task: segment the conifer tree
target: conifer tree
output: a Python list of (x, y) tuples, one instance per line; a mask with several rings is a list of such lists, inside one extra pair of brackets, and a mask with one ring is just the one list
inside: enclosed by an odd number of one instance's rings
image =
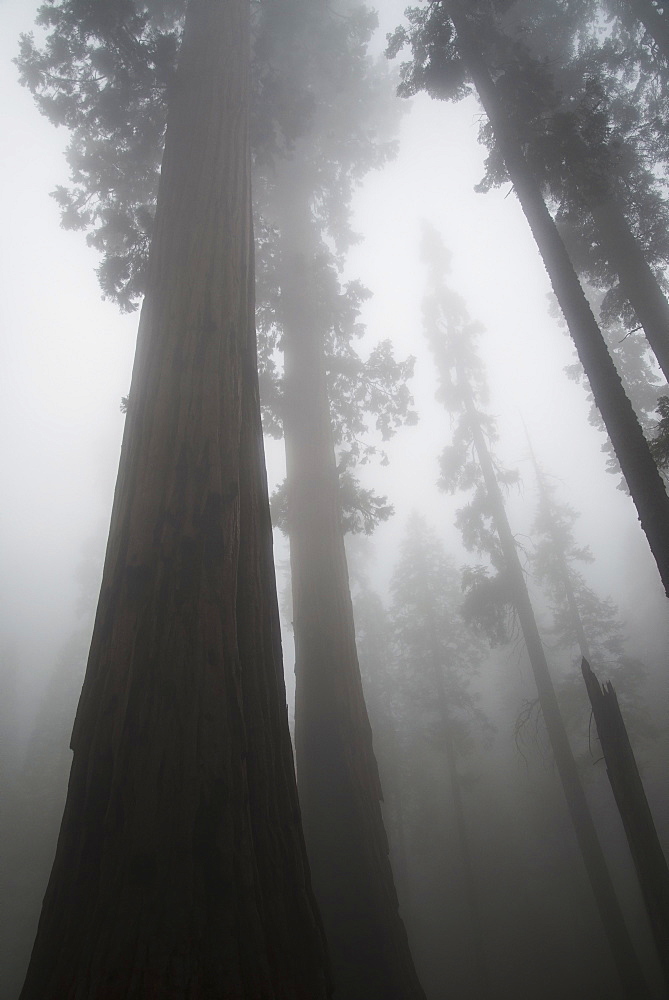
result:
[(393, 56), (407, 43), (411, 44), (414, 60), (404, 66), (401, 92), (406, 96), (423, 89), (439, 98), (458, 98), (467, 94), (471, 80), (486, 113), (509, 176), (532, 231), (605, 424), (658, 567), (665, 590), (669, 595), (669, 499), (646, 441), (561, 238), (546, 205), (537, 178), (525, 154), (518, 127), (498, 85), (505, 67), (489, 66), (490, 36), (496, 38), (494, 19), (485, 2), (466, 9), (458, 0), (408, 10), (410, 29), (397, 28), (388, 51)]
[[(437, 536), (415, 515), (409, 524), (391, 584), (393, 634), (399, 686), (405, 709), (413, 719), (414, 734), (436, 744), (443, 750), (449, 782), (448, 807), (457, 834), (458, 866), (463, 872), (471, 953), (467, 965), (468, 977), (476, 982), (481, 1000), (492, 995), (486, 950), (486, 935), (476, 874), (476, 861), (471, 848), (460, 768), (462, 761), (484, 736), (489, 724), (478, 706), (473, 684), (483, 653), (482, 644), (465, 624), (460, 613), (462, 599), (459, 576)], [(435, 791), (425, 789), (425, 794), (432, 796)]]
[[(666, 238), (669, 208), (654, 172), (653, 146), (638, 139), (647, 131), (634, 100), (611, 73), (603, 74), (591, 49), (579, 57), (547, 37), (539, 16), (530, 26), (516, 14), (513, 27), (500, 24), (489, 59), (499, 95), (514, 123), (516, 132), (535, 177), (555, 207), (555, 217), (571, 255), (591, 282), (607, 290), (605, 316), (617, 308), (632, 329), (642, 327), (665, 376), (669, 380), (669, 311), (664, 274), (669, 258), (669, 245)], [(504, 161), (490, 120), (480, 133), (490, 152), (480, 190), (487, 190), (509, 180)]]
[[(648, 996), (648, 990), (619, 905), (580, 780), (561, 714), (512, 531), (506, 514), (500, 478), (489, 444), (495, 437), (494, 422), (482, 409), (487, 393), (485, 372), (476, 350), (476, 340), (481, 328), (470, 320), (463, 300), (445, 286), (444, 274), (449, 268), (449, 257), (435, 233), (428, 231), (423, 249), (431, 274), (431, 288), (426, 298), (424, 308), (426, 334), (434, 354), (440, 378), (439, 396), (456, 419), (452, 445), (446, 448), (441, 459), (441, 484), (445, 489), (473, 491), (472, 501), (458, 512), (457, 519), (466, 547), (488, 556), (496, 573), (491, 579), (483, 567), (468, 576), (470, 610), (475, 602), (494, 606), (505, 602), (518, 617), (538, 694), (539, 702), (570, 816), (596, 903), (625, 994), (630, 998)], [(510, 477), (502, 475), (502, 483)]]

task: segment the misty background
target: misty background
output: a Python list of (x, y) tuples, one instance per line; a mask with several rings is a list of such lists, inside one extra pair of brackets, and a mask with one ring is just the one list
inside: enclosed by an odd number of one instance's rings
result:
[[(631, 501), (605, 467), (604, 435), (590, 425), (587, 392), (563, 372), (576, 359), (570, 338), (554, 314), (548, 280), (528, 227), (509, 185), (484, 195), (473, 190), (483, 174), (484, 149), (476, 142), (482, 112), (473, 97), (454, 105), (420, 95), (410, 101), (399, 101), (398, 156), (363, 180), (355, 195), (352, 223), (361, 240), (348, 254), (344, 278), (359, 279), (372, 292), (360, 315), (366, 328), (361, 350), (390, 337), (397, 357), (416, 356), (415, 374), (410, 386), (419, 420), (384, 444), (388, 465), (373, 461), (359, 471), (362, 484), (387, 497), (396, 513), (369, 538), (350, 539), (350, 570), (355, 594), (368, 587), (389, 604), (391, 581), (412, 516), (419, 514), (457, 565), (478, 561), (465, 552), (453, 519), (463, 500), (437, 489), (438, 456), (451, 439), (451, 419), (434, 397), (438, 379), (423, 329), (421, 309), (428, 279), (420, 254), (422, 225), (428, 220), (453, 254), (449, 285), (466, 300), (470, 315), (486, 328), (480, 339), (499, 436), (496, 452), (501, 464), (519, 470), (520, 482), (508, 489), (507, 507), (515, 536), (529, 549), (537, 496), (527, 436), (560, 501), (570, 503), (580, 515), (574, 529), (578, 543), (590, 546), (595, 561), (580, 567), (593, 591), (617, 604), (629, 654), (646, 665), (639, 694), (653, 736), (639, 752), (645, 784), (661, 837), (668, 846), (669, 814), (666, 803), (669, 617), (661, 584)], [(21, 0), (0, 0), (0, 183), (3, 223), (0, 244), (0, 427), (3, 477), (0, 540), (0, 631), (3, 783), (41, 765), (46, 776), (54, 761), (31, 757), (31, 746), (55, 719), (66, 733), (83, 672), (101, 572), (124, 421), (120, 404), (128, 389), (139, 314), (121, 315), (113, 303), (102, 300), (95, 273), (96, 256), (79, 233), (60, 230), (59, 208), (48, 193), (69, 177), (63, 154), (68, 136), (40, 117), (13, 64), (20, 32), (32, 30), (37, 5)], [(544, 847), (522, 843), (513, 825), (517, 803), (556, 801), (560, 794), (548, 752), (539, 739), (518, 750), (513, 729), (524, 699), (535, 697), (521, 641), (516, 640), (484, 656), (475, 685), (494, 730), (468, 770), (471, 823), (476, 827), (481, 869), (490, 879), (499, 860), (502, 836), (486, 862), (485, 830), (494, 824), (494, 803), (512, 813), (499, 821), (532, 870), (558, 854), (569, 823), (543, 830)], [(617, 877), (636, 925), (633, 931), (649, 962), (653, 961), (599, 750), (595, 745), (583, 766), (602, 835), (621, 864)], [(426, 990), (437, 998), (444, 975), (439, 941), (448, 931), (440, 898), (420, 907), (399, 885), (401, 902)], [(382, 57), (386, 34), (401, 22), (404, 2), (383, 3), (373, 48)], [(270, 490), (284, 479), (283, 443), (266, 442)], [(444, 777), (434, 751), (428, 751), (435, 782), (435, 824), (448, 822), (439, 787)], [(277, 531), (274, 544), (280, 591), (286, 589), (287, 542)], [(289, 698), (293, 689), (289, 608), (284, 621), (284, 651)], [(38, 804), (26, 801), (23, 820), (32, 830), (41, 823)], [(17, 874), (4, 859), (2, 878), (9, 899)], [(32, 886), (23, 935), (28, 938), (38, 890)], [(540, 622), (550, 620), (546, 601), (534, 587)], [(570, 667), (570, 656), (560, 652), (550, 659), (558, 671)], [(15, 959), (16, 934), (5, 925), (2, 936)], [(2, 1000), (15, 1000), (12, 984), (0, 986)], [(456, 899), (451, 869), (440, 872)], [(508, 982), (518, 974), (509, 959)], [(3, 826), (16, 821), (4, 809)]]

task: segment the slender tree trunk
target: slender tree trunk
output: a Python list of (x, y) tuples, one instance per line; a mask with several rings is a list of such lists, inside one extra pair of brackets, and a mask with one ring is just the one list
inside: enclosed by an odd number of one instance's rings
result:
[(203, 1000), (215, 996), (254, 1000), (310, 1000), (329, 996), (322, 931), (311, 892), (294, 780), (283, 684), (256, 374), (248, 138), (249, 74), (249, 8), (246, 0), (190, 0), (170, 113), (148, 277), (103, 580), (86, 677), (72, 736), (74, 761), (56, 856), (22, 1000)]
[(640, 426), (557, 229), (530, 168), (480, 52), (467, 13), (459, 0), (452, 0), (449, 8), (457, 31), (459, 49), (473, 79), (485, 111), (492, 125), (517, 195), (532, 231), (590, 384), (596, 404), (601, 413), (659, 570), (665, 590), (669, 597), (669, 498)]
[(380, 806), (381, 790), (358, 664), (350, 589), (340, 514), (338, 484), (327, 391), (321, 318), (314, 303), (317, 272), (310, 203), (298, 178), (298, 166), (292, 163), (286, 171), (282, 202), (281, 320), (285, 366), (284, 427), (286, 451), (296, 670), (295, 730), (298, 785), (315, 891), (323, 916), (333, 962), (336, 1000), (406, 1000), (425, 997), (416, 976), (403, 923), (400, 918)]
[(669, 65), (669, 23), (666, 13), (661, 13), (655, 6), (651, 0), (627, 0), (627, 4), (633, 14), (643, 25), (648, 33), (654, 40), (660, 53), (665, 61)]
[(583, 658), (582, 669), (607, 767), (607, 771), (616, 802), (622, 819), (637, 873), (669, 995), (669, 870), (660, 843), (614, 688), (610, 682), (601, 687), (587, 660)]
[(603, 251), (611, 265), (618, 273), (621, 289), (633, 308), (667, 382), (669, 382), (669, 304), (648, 262), (638, 241), (634, 236), (625, 217), (615, 199), (611, 195), (602, 197), (587, 197), (587, 204), (595, 222)]
[(482, 470), (496, 531), (500, 541), (506, 570), (510, 580), (515, 608), (518, 616), (537, 689), (542, 713), (578, 843), (600, 916), (625, 993), (629, 1000), (639, 1000), (650, 996), (624, 920), (582, 786), (560, 712), (544, 651), (512, 532), (507, 518), (503, 499), (471, 395), (464, 380), (459, 380), (478, 460)]

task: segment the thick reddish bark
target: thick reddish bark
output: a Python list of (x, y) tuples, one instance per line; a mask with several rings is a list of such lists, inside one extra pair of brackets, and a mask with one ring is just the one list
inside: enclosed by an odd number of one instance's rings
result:
[(285, 706), (256, 376), (248, 138), (249, 9), (246, 0), (190, 0), (169, 122), (149, 271), (101, 592), (85, 682), (73, 733), (74, 760), (59, 843), (22, 1000), (187, 1000), (218, 997), (262, 1000), (310, 1000), (327, 997), (323, 938), (311, 891), (301, 831)]
[(284, 428), (287, 460), (288, 504), (296, 662), (296, 697), (295, 730), (298, 786), (314, 887), (323, 918), (332, 959), (336, 1000), (423, 1000), (398, 907), (380, 806), (381, 790), (359, 670), (347, 566), (339, 506), (338, 484), (327, 390), (321, 319), (314, 301), (316, 259), (309, 196), (292, 164), (281, 181), (281, 322), (285, 365)]

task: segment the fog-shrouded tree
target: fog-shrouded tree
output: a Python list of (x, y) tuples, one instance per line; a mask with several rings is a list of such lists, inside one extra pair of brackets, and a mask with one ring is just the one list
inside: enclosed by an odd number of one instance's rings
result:
[(466, 547), (487, 557), (494, 571), (491, 577), (485, 567), (478, 567), (466, 576), (468, 612), (486, 615), (495, 635), (499, 635), (504, 623), (499, 608), (509, 607), (518, 620), (536, 686), (544, 723), (583, 861), (625, 995), (631, 998), (650, 995), (630, 938), (584, 793), (561, 714), (515, 540), (506, 512), (501, 484), (510, 480), (497, 466), (490, 447), (496, 436), (494, 421), (483, 409), (487, 399), (486, 372), (477, 352), (477, 340), (482, 328), (471, 320), (463, 300), (448, 288), (445, 277), (450, 268), (450, 256), (435, 231), (427, 228), (422, 249), (429, 269), (429, 287), (424, 302), (425, 331), (434, 356), (439, 378), (439, 396), (453, 417), (453, 442), (442, 454), (440, 486), (450, 491), (462, 490), (473, 494), (469, 503), (458, 511), (456, 519)]
[[(543, 30), (540, 15), (532, 26), (516, 15), (512, 24), (502, 23), (486, 52), (499, 96), (513, 122), (529, 167), (554, 208), (555, 217), (572, 259), (580, 273), (606, 292), (601, 314), (606, 320), (620, 315), (632, 330), (641, 326), (667, 380), (669, 376), (669, 311), (664, 274), (669, 258), (669, 242), (666, 236), (669, 209), (662, 184), (654, 173), (656, 149), (644, 142), (645, 125), (633, 93), (617, 84), (617, 78), (599, 68), (592, 48), (580, 55), (563, 48), (556, 53), (554, 39)], [(480, 133), (489, 150), (485, 176), (479, 187), (483, 191), (508, 182), (509, 174), (490, 119)], [(547, 15), (552, 30), (555, 18)]]
[(601, 598), (588, 583), (578, 565), (593, 562), (589, 547), (578, 544), (574, 534), (574, 526), (578, 516), (571, 505), (557, 501), (554, 487), (533, 454), (532, 459), (538, 490), (538, 504), (532, 531), (533, 548), (531, 558), (533, 574), (548, 596), (553, 617), (550, 633), (552, 644), (570, 654), (573, 668), (559, 683), (559, 695), (567, 717), (578, 722), (581, 743), (588, 744), (589, 707), (581, 676), (580, 663), (583, 657), (615, 684), (620, 696), (628, 723), (639, 739), (652, 735), (650, 724), (644, 717), (638, 687), (644, 676), (644, 665), (626, 651), (624, 630), (618, 609), (611, 600)]
[(664, 978), (665, 990), (669, 987), (669, 868), (660, 842), (615, 690), (610, 680), (601, 685), (587, 660), (582, 658), (582, 669), (612, 789), (624, 827), (644, 901)]
[(408, 9), (409, 27), (399, 27), (390, 41), (389, 54), (394, 55), (406, 44), (410, 44), (414, 60), (404, 65), (400, 92), (407, 96), (422, 90), (439, 99), (460, 99), (474, 87), (486, 114), (499, 153), (531, 229), (592, 390), (595, 403), (600, 410), (665, 587), (669, 594), (669, 499), (650, 450), (555, 223), (547, 207), (539, 180), (523, 145), (521, 126), (503, 91), (505, 64), (497, 65), (491, 56), (499, 35), (494, 11), (486, 0), (465, 7), (459, 0)]
[[(643, 430), (658, 468), (666, 481), (666, 475), (656, 444), (661, 434), (662, 421), (661, 406), (662, 395), (666, 388), (656, 370), (653, 361), (649, 356), (645, 339), (627, 331), (619, 321), (608, 321), (602, 328), (610, 351)], [(582, 383), (590, 404), (589, 423), (605, 434), (605, 427), (601, 415), (594, 402), (584, 370), (579, 362), (574, 362), (565, 368), (566, 375), (574, 381)], [(620, 475), (620, 465), (610, 440), (607, 436), (601, 446), (606, 455), (607, 471), (619, 477), (618, 489), (627, 490), (626, 481)], [(601, 300), (595, 292), (592, 299), (594, 305)]]
[[(296, 752), (303, 814), (316, 892), (323, 912), (339, 995), (421, 995), (397, 910), (379, 804), (380, 793), (358, 673), (342, 529), (367, 530), (392, 511), (386, 500), (358, 485), (353, 467), (377, 450), (365, 435), (370, 421), (384, 438), (412, 414), (406, 380), (413, 362), (396, 363), (386, 341), (362, 359), (353, 344), (362, 331), (356, 317), (367, 292), (357, 283), (341, 284), (339, 270), (349, 241), (348, 204), (354, 183), (372, 166), (380, 165), (391, 151), (386, 134), (392, 90), (365, 54), (375, 17), (360, 3), (321, 7), (295, 0), (253, 7), (253, 97), (251, 126), (256, 200), (261, 390), (266, 430), (286, 438), (288, 478), (275, 497), (278, 521), (290, 534), (297, 669)], [(50, 24), (54, 29), (42, 48), (25, 38), (19, 65), (44, 112), (73, 130), (70, 148), (71, 185), (56, 192), (66, 225), (88, 229), (88, 239), (103, 255), (99, 273), (104, 292), (129, 309), (145, 289), (146, 249), (153, 227), (153, 202), (167, 101), (174, 85), (174, 56), (182, 28), (184, 5), (123, 4), (107, 19), (72, 0)]]
[[(648, 439), (654, 439), (661, 417), (657, 403), (663, 387), (658, 367), (666, 374), (669, 339), (669, 309), (665, 274), (669, 257), (665, 172), (668, 158), (666, 66), (648, 51), (649, 33), (642, 31), (634, 4), (614, 0), (605, 4), (575, 0), (560, 5), (534, 4), (519, 0), (504, 11), (498, 36), (506, 50), (500, 85), (515, 117), (527, 156), (550, 201), (557, 223), (575, 267), (593, 291), (589, 296), (626, 391)], [(489, 122), (480, 132), (490, 152), (479, 191), (507, 182), (506, 169)], [(611, 444), (607, 443), (610, 471), (620, 471)], [(591, 423), (604, 429), (600, 412), (593, 405)], [(578, 363), (567, 370), (572, 378), (583, 378), (583, 370)], [(609, 22), (606, 32), (601, 31), (603, 17)]]
[[(409, 523), (391, 583), (391, 618), (398, 684), (410, 735), (442, 750), (448, 782), (446, 811), (454, 829), (458, 855), (455, 866), (461, 870), (465, 895), (465, 912), (460, 914), (459, 924), (467, 929), (464, 937), (469, 943), (467, 974), (481, 999), (492, 995), (493, 984), (490, 977), (486, 947), (487, 934), (481, 910), (480, 893), (466, 814), (465, 791), (460, 771), (461, 764), (486, 737), (489, 724), (477, 703), (478, 697), (473, 685), (483, 654), (482, 644), (465, 624), (460, 612), (462, 597), (459, 575), (438, 537), (419, 517), (414, 516)], [(419, 782), (419, 770), (414, 770), (414, 780)], [(425, 795), (434, 795), (434, 790), (423, 789)]]
[(369, 411), (384, 438), (405, 417), (409, 400), (398, 368), (390, 380), (387, 348), (374, 351), (364, 366), (352, 348), (360, 289), (339, 287), (336, 258), (349, 246), (348, 207), (355, 182), (371, 167), (382, 163), (389, 153), (377, 120), (393, 92), (383, 94), (365, 51), (373, 21), (364, 7), (342, 3), (334, 12), (304, 4), (304, 21), (293, 34), (274, 36), (270, 52), (298, 92), (308, 90), (315, 103), (307, 128), (282, 161), (277, 160), (260, 194), (261, 211), (275, 237), (277, 300), (268, 317), (269, 335), (279, 339), (284, 368), (277, 388), (287, 458), (282, 523), (290, 542), (296, 686), (295, 739), (298, 784), (312, 872), (332, 954), (337, 996), (375, 998), (422, 996), (399, 915), (380, 804), (381, 790), (359, 670), (344, 540), (344, 527), (368, 528), (380, 509), (378, 501), (355, 488), (350, 465), (368, 455), (362, 414)]
[[(257, 382), (249, 155), (249, 6), (243, 1), (190, 0), (167, 115), (167, 132), (117, 487), (91, 648), (72, 738), (73, 763), (59, 841), (22, 998), (193, 997), (215, 996), (308, 998), (329, 996), (323, 933), (311, 891), (299, 813), (285, 703)], [(80, 17), (117, 19), (117, 53), (133, 42), (122, 29), (126, 5), (111, 4), (102, 11), (79, 3)]]

